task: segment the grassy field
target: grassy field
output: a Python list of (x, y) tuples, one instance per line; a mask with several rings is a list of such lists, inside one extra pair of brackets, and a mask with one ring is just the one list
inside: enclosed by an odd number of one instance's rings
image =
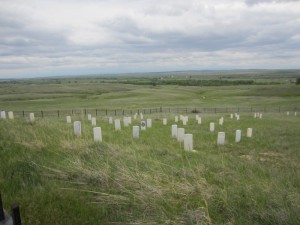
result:
[[(76, 225), (87, 224), (255, 224), (300, 224), (299, 214), (300, 208), (300, 155), (299, 150), (300, 116), (291, 111), (290, 116), (285, 113), (263, 113), (263, 119), (253, 119), (253, 113), (240, 113), (241, 120), (230, 119), (229, 113), (209, 114), (202, 114), (202, 125), (197, 125), (194, 114), (189, 114), (189, 121), (184, 132), (193, 134), (195, 152), (183, 151), (183, 145), (171, 137), (171, 124), (174, 124), (174, 113), (144, 115), (153, 119), (153, 127), (141, 133), (139, 139), (132, 139), (132, 127), (124, 127), (118, 132), (109, 124), (107, 116), (97, 116), (97, 125), (102, 127), (103, 143), (94, 143), (91, 124), (83, 113), (72, 117), (72, 121), (78, 120), (82, 121), (82, 136), (77, 138), (73, 135), (73, 124), (67, 124), (64, 117), (38, 118), (31, 124), (27, 118), (18, 117), (14, 120), (0, 120), (0, 187), (5, 208), (9, 208), (11, 203), (16, 201), (20, 204), (23, 224), (27, 225), (42, 224)], [(299, 107), (300, 87), (290, 83), (279, 82), (279, 84), (215, 87), (191, 87), (172, 85), (152, 86), (112, 83), (92, 82), (88, 79), (78, 80), (76, 84), (73, 78), (52, 81), (34, 80), (1, 83), (0, 96), (1, 109), (10, 110), (34, 110), (84, 108), (92, 107), (121, 108), (157, 107), (161, 105), (172, 106), (201, 106), (206, 107), (235, 106), (283, 107), (292, 108)], [(226, 142), (224, 146), (217, 146), (217, 131), (226, 131)], [(224, 126), (216, 125), (216, 132), (209, 132), (209, 122), (217, 122), (224, 115)], [(235, 132), (238, 128), (242, 130), (242, 139), (240, 143), (235, 143)], [(253, 128), (253, 137), (247, 139), (245, 130), (249, 127)], [(164, 117), (168, 118), (168, 125), (164, 126), (161, 121)], [(133, 121), (133, 125), (140, 125), (140, 119)], [(180, 121), (177, 126), (183, 127)]]

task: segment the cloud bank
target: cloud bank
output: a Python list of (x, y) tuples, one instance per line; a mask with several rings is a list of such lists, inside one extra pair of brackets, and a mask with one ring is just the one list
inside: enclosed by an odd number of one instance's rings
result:
[(240, 69), (263, 68), (280, 69), (299, 68), (300, 58), (300, 1), (242, 0), (167, 0), (163, 1), (153, 0), (88, 0), (84, 1), (74, 0), (1, 0), (0, 5), (0, 77), (18, 77), (33, 76), (79, 74), (112, 73), (201, 69)]

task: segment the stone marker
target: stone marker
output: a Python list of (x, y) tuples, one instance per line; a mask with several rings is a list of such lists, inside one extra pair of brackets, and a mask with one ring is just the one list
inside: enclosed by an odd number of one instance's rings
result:
[(12, 120), (14, 119), (14, 115), (12, 111), (9, 111), (8, 114), (8, 118)]
[(195, 116), (196, 121), (197, 119), (198, 121), (199, 116), (197, 113)]
[(93, 130), (94, 138), (94, 142), (102, 142), (102, 132), (101, 127), (94, 127)]
[(297, 116), (297, 112), (296, 113), (295, 111), (294, 116)]
[(178, 116), (175, 116), (175, 122), (178, 122)]
[(251, 138), (252, 136), (252, 128), (247, 128), (247, 137)]
[(133, 124), (132, 123), (132, 117), (131, 116), (127, 118), (129, 125)]
[(145, 131), (146, 129), (146, 122), (145, 121), (141, 121), (141, 131)]
[(241, 141), (241, 130), (236, 130), (236, 136), (235, 140), (237, 143)]
[(200, 117), (198, 117), (197, 121), (198, 125), (202, 124), (202, 118)]
[(35, 113), (29, 113), (29, 120), (30, 122), (34, 122), (35, 119), (34, 114)]
[(215, 126), (215, 125), (212, 121), (210, 124), (210, 132), (214, 132)]
[(124, 117), (123, 120), (124, 127), (128, 127), (129, 126), (129, 122), (128, 117)]
[(167, 125), (167, 119), (165, 117), (163, 120), (163, 125)]
[(224, 122), (224, 118), (222, 116), (219, 120), (219, 125), (221, 125), (222, 126)]
[(87, 117), (90, 122), (92, 118), (92, 115), (90, 114), (88, 114)]
[(1, 119), (6, 119), (6, 112), (5, 111), (1, 111), (1, 116), (0, 114)]
[(182, 121), (183, 125), (187, 125), (187, 121), (184, 117)]
[(109, 117), (109, 124), (113, 124), (113, 118), (111, 117)]
[(133, 126), (133, 138), (139, 138), (139, 126)]
[(262, 114), (260, 112), (259, 117), (261, 120), (262, 118)]
[(178, 125), (174, 124), (172, 126), (172, 136), (173, 138), (177, 138), (177, 126)]
[(177, 139), (180, 143), (181, 142), (184, 140), (184, 132), (185, 132), (184, 128), (178, 128), (177, 131)]
[(152, 119), (147, 119), (147, 128), (151, 128), (152, 126)]
[(93, 117), (92, 116), (91, 121), (92, 126), (96, 126), (96, 119), (97, 118)]
[(117, 131), (121, 130), (121, 126), (120, 119), (115, 119), (114, 123), (115, 121), (115, 130)]
[(81, 122), (79, 121), (75, 121), (74, 124), (74, 134), (77, 136), (81, 136)]
[(233, 114), (230, 114), (230, 118), (233, 119)]
[(236, 118), (236, 120), (240, 120), (240, 115), (237, 115)]
[(255, 114), (254, 112), (254, 118), (258, 117), (257, 116), (256, 112)]
[(184, 150), (188, 151), (192, 151), (193, 149), (193, 135), (191, 134), (185, 134), (184, 137)]
[(135, 115), (133, 117), (135, 121), (137, 118), (137, 114), (133, 114)]
[(67, 123), (71, 123), (71, 116), (66, 116), (66, 121)]
[(218, 132), (217, 143), (219, 145), (224, 145), (225, 143), (225, 132)]
[(288, 117), (290, 114), (290, 112), (288, 110), (286, 114), (287, 114)]
[(143, 120), (143, 115), (144, 114), (140, 113), (140, 119)]

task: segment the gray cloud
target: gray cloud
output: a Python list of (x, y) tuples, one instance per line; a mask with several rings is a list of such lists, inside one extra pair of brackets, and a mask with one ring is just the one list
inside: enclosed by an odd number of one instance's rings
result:
[(194, 0), (167, 0), (163, 2), (157, 0), (127, 1), (116, 0), (104, 1), (80, 1), (72, 0), (52, 1), (48, 0), (42, 1), (29, 0), (25, 2), (20, 0), (2, 0), (0, 4), (0, 78), (25, 74), (41, 75), (46, 74), (73, 74), (88, 72), (129, 72), (188, 69), (256, 68), (295, 68), (299, 66), (300, 26), (300, 1), (257, 1), (225, 0), (221, 1), (213, 0), (200, 1)]

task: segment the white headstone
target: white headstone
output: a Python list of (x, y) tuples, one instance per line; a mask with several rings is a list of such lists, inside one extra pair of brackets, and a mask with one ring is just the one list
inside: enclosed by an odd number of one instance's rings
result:
[(287, 114), (288, 117), (290, 114), (290, 112), (288, 110), (286, 114)]
[(214, 132), (215, 126), (215, 125), (212, 121), (210, 124), (210, 132)]
[(132, 116), (128, 117), (128, 122), (131, 126), (132, 122), (132, 117), (130, 117)]
[(177, 131), (177, 139), (180, 143), (181, 142), (184, 140), (184, 132), (185, 132), (184, 128), (178, 128)]
[(182, 118), (184, 119), (182, 121), (183, 125), (187, 125), (187, 121), (186, 118)]
[(71, 116), (66, 116), (66, 121), (67, 123), (71, 123)]
[(295, 111), (294, 116), (297, 116), (297, 112), (296, 113)]
[(259, 117), (261, 120), (262, 118), (262, 114), (260, 112)]
[(133, 117), (135, 121), (137, 118), (137, 114), (133, 114), (135, 115)]
[(81, 122), (79, 121), (75, 121), (74, 124), (74, 134), (77, 136), (81, 136)]
[(202, 124), (202, 118), (200, 117), (198, 117), (197, 121), (199, 125)]
[(241, 130), (236, 130), (236, 136), (235, 140), (236, 142), (240, 142), (241, 140)]
[(163, 118), (163, 125), (167, 125), (167, 119), (165, 118)]
[(222, 127), (224, 120), (224, 118), (222, 116), (219, 120), (219, 125), (221, 125)]
[(177, 126), (178, 125), (174, 124), (172, 126), (172, 136), (173, 138), (177, 138)]
[(247, 128), (247, 137), (252, 137), (252, 128)]
[(5, 111), (1, 111), (1, 119), (6, 119), (6, 112)]
[(115, 121), (115, 129), (116, 131), (121, 130), (121, 126), (120, 119), (115, 119), (114, 123)]
[(90, 114), (88, 114), (87, 117), (90, 122), (92, 118), (92, 115)]
[(128, 127), (129, 126), (129, 122), (128, 117), (124, 117), (123, 120), (124, 127)]
[(102, 132), (101, 127), (94, 127), (93, 130), (94, 138), (94, 142), (102, 142)]
[(133, 138), (139, 138), (139, 126), (133, 126)]
[(193, 149), (193, 135), (191, 134), (185, 134), (184, 137), (184, 150), (188, 151), (192, 151)]
[(109, 117), (109, 124), (113, 124), (113, 118), (111, 117)]
[(175, 116), (175, 122), (178, 122), (178, 116)]
[(151, 128), (152, 126), (152, 119), (147, 119), (147, 128)]
[(224, 145), (225, 143), (225, 132), (218, 132), (217, 143), (219, 145)]
[(256, 112), (255, 114), (254, 112), (254, 118), (258, 117), (257, 116)]
[(29, 113), (29, 120), (30, 122), (34, 122), (35, 119), (34, 114), (35, 113)]
[(14, 119), (14, 115), (12, 111), (9, 111), (8, 114), (8, 118), (12, 120)]
[(233, 119), (233, 114), (230, 114), (230, 118)]
[(196, 121), (197, 119), (198, 121), (199, 116), (197, 113), (195, 116)]
[(141, 131), (145, 131), (146, 129), (146, 122), (145, 121), (141, 121)]
[(240, 120), (240, 115), (237, 115), (236, 118), (236, 120)]
[(143, 115), (144, 114), (140, 113), (140, 119), (143, 120)]
[(183, 117), (185, 116), (181, 115), (179, 117), (180, 120), (183, 120)]
[(96, 119), (97, 118), (93, 117), (92, 116), (91, 121), (92, 126), (96, 126)]

